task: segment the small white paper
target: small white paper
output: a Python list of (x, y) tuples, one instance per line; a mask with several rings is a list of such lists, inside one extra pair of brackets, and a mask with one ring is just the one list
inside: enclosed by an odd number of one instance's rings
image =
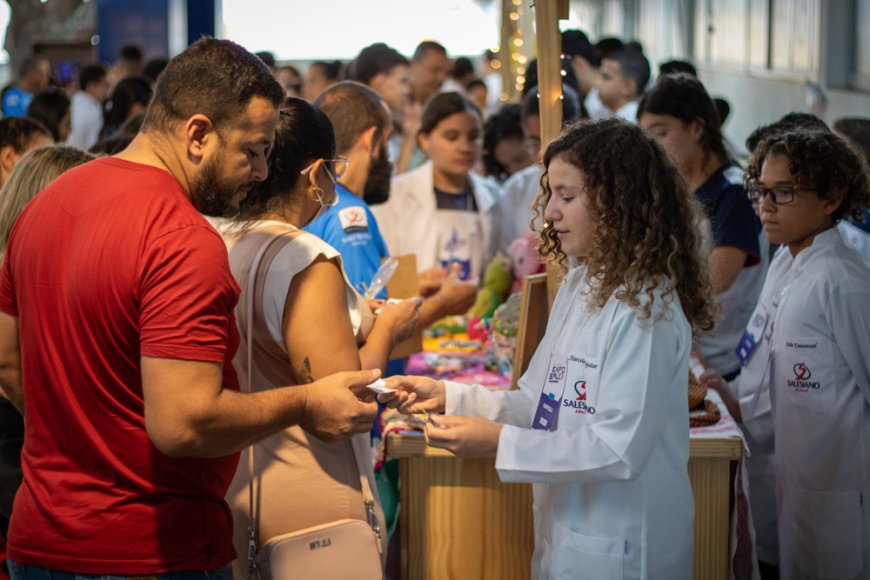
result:
[(367, 388), (374, 392), (379, 394), (395, 392), (395, 389), (388, 388), (384, 380), (379, 378), (375, 381), (367, 386)]

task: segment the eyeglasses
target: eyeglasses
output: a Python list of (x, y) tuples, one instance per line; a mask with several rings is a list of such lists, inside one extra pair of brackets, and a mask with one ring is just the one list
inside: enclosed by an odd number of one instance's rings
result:
[(323, 162), (327, 173), (334, 183), (346, 173), (349, 163), (347, 157), (337, 157), (332, 159), (326, 159), (322, 158), (315, 161), (301, 171), (301, 175), (306, 175), (312, 171), (319, 162)]
[(796, 192), (803, 189), (787, 185), (780, 185), (772, 187), (764, 187), (755, 181), (751, 181), (746, 184), (747, 197), (755, 204), (761, 204), (765, 196), (769, 195), (774, 204), (781, 205), (785, 205), (791, 203), (794, 199)]

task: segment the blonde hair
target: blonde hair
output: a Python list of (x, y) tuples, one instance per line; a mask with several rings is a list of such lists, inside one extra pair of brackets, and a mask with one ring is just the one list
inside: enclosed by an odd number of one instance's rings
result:
[(616, 118), (601, 121), (577, 123), (567, 128), (547, 149), (543, 157), (542, 188), (533, 205), (533, 226), (539, 233), (539, 252), (544, 259), (553, 263), (564, 273), (567, 267), (567, 260), (555, 231), (548, 221), (540, 219), (551, 196), (548, 180), (548, 168), (554, 159), (559, 158), (584, 172), (588, 192), (597, 214), (594, 241), (588, 255), (578, 261), (587, 266), (587, 278), (591, 283), (590, 303), (601, 309), (612, 295), (641, 310), (641, 320), (653, 316), (653, 289), (660, 287), (666, 304), (677, 295), (684, 314), (696, 333), (711, 329), (716, 321), (717, 313), (708, 268), (701, 251), (702, 238), (697, 228), (701, 214), (700, 205), (689, 192), (684, 180), (652, 137), (631, 123)]
[(0, 263), (5, 252), (14, 223), (24, 208), (36, 194), (64, 172), (95, 158), (92, 154), (70, 146), (56, 145), (36, 148), (26, 153), (15, 167), (7, 181), (0, 190)]

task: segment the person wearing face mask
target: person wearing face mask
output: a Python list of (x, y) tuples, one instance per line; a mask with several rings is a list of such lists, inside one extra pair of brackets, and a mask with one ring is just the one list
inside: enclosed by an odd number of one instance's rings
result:
[(233, 312), (241, 291), (229, 267), (224, 241), (202, 216), (232, 213), (256, 183), (265, 179), (284, 93), (260, 59), (230, 41), (203, 37), (171, 60), (161, 75), (141, 131), (124, 151), (70, 169), (35, 196), (20, 215), (8, 241), (0, 275), (0, 376), (3, 393), (26, 416), (22, 463), (23, 481), (15, 496), (9, 531), (9, 569), (15, 579), (63, 575), (186, 576), (215, 579), (228, 577), (234, 557), (231, 512), (224, 499), (237, 467), (239, 450), (295, 424), (326, 440), (341, 440), (370, 429), (377, 410), (364, 387), (379, 376), (380, 371), (358, 371), (256, 393), (242, 393), (232, 362), (240, 340)]
[(388, 202), (372, 209), (382, 227), (387, 245), (394, 254), (416, 253), (418, 268), (458, 268), (462, 279), (479, 279), (498, 248), (497, 240), (500, 230), (499, 196), (496, 187), (471, 171), (480, 156), (483, 131), (480, 112), (465, 96), (454, 92), (437, 94), (428, 103), (423, 113), (418, 140), (431, 160), (413, 171), (393, 178)]
[[(332, 245), (341, 255), (348, 278), (356, 290), (363, 292), (384, 260), (390, 255), (376, 219), (369, 205), (383, 203), (389, 198), (392, 166), (387, 153), (387, 143), (392, 131), (392, 121), (385, 100), (372, 89), (354, 81), (345, 81), (332, 86), (322, 93), (315, 104), (331, 121), (335, 130), (338, 154), (348, 159), (347, 171), (337, 180), (337, 204), (304, 228)], [(444, 316), (463, 313), (473, 304), (475, 293), (474, 286), (461, 282), (457, 277), (436, 269), (421, 273), (421, 294), (427, 297), (421, 309), (421, 324), (425, 326)], [(374, 298), (387, 298), (383, 290)]]
[[(216, 223), (228, 247), (230, 267), (243, 290), (235, 313), (241, 331), (241, 344), (234, 364), (242, 378), (250, 374), (252, 388), (265, 391), (284, 384), (303, 385), (338, 370), (384, 369), (392, 346), (414, 332), (419, 316), (420, 298), (384, 305), (375, 318), (366, 302), (352, 287), (342, 271), (342, 261), (337, 251), (315, 236), (299, 229), (331, 206), (336, 198), (336, 177), (343, 175), (348, 161), (336, 154), (332, 126), (326, 116), (302, 99), (288, 97), (281, 109), (268, 178), (249, 193), (235, 218)], [(272, 435), (242, 453), (253, 452), (258, 520), (255, 531), (261, 544), (271, 537), (346, 518), (370, 521), (361, 486), (362, 475), (372, 491), (375, 487), (367, 434), (343, 441), (323, 443), (296, 425)], [(250, 473), (247, 458), (243, 457), (227, 496), (235, 521), (234, 543), (239, 557), (235, 565), (235, 576), (242, 579), (248, 569), (247, 553)], [(378, 521), (384, 522), (378, 505), (371, 506)], [(262, 280), (261, 286), (245, 283), (252, 279)]]

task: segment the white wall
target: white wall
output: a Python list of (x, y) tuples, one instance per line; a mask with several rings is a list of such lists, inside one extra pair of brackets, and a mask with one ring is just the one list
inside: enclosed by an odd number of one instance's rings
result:
[[(743, 72), (737, 71), (731, 72), (713, 68), (701, 68), (698, 73), (711, 96), (726, 98), (731, 106), (731, 112), (724, 126), (724, 131), (729, 140), (742, 150), (745, 139), (758, 126), (772, 122), (792, 111), (809, 112), (804, 85), (801, 81), (748, 76)], [(858, 92), (824, 89), (829, 101), (825, 121), (830, 123), (843, 116), (859, 116), (870, 117), (870, 95)]]

